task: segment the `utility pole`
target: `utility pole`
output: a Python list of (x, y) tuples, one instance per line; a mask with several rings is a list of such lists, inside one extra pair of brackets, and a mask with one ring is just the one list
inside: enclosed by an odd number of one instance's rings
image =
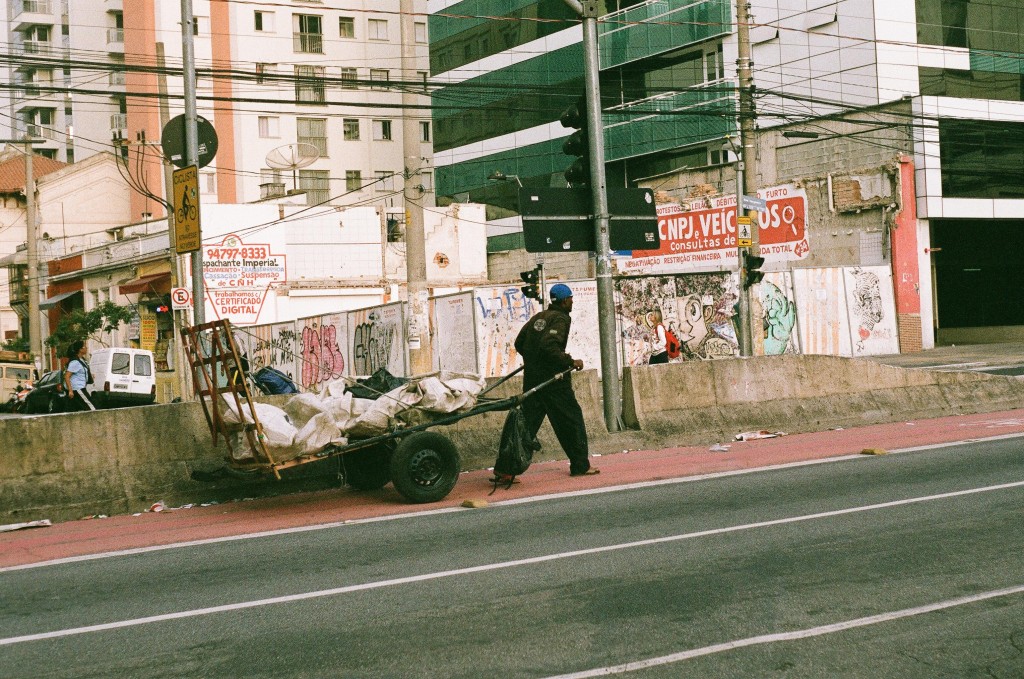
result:
[(44, 141), (30, 139), (27, 133), (23, 139), (0, 139), (0, 143), (24, 145), (25, 161), (26, 231), (26, 248), (28, 311), (29, 350), (37, 369), (41, 372), (43, 356), (41, 322), (39, 301), (40, 291), (40, 282), (37, 226), (35, 216), (35, 188), (32, 145)]
[(738, 60), (737, 71), (739, 90), (739, 117), (740, 151), (737, 160), (737, 234), (739, 230), (739, 216), (744, 215), (751, 219), (751, 246), (738, 248), (739, 289), (739, 320), (738, 337), (741, 356), (748, 357), (753, 355), (751, 291), (745, 284), (746, 273), (745, 268), (745, 254), (757, 256), (759, 252), (759, 226), (756, 212), (744, 210), (743, 195), (756, 196), (757, 187), (755, 125), (756, 113), (753, 98), (753, 67), (750, 38), (750, 8), (748, 0), (736, 0)]
[(27, 246), (28, 302), (30, 353), (38, 372), (41, 372), (42, 362), (42, 344), (39, 300), (40, 284), (40, 274), (37, 229), (35, 215), (35, 186), (33, 170), (33, 152), (31, 142), (26, 138), (25, 145), (26, 237)]
[[(406, 221), (405, 229), (406, 241), (407, 297), (411, 317), (406, 325), (412, 375), (431, 373), (433, 366), (433, 355), (428, 313), (428, 297), (423, 206), (417, 201), (426, 195), (419, 171), (422, 165), (419, 121), (412, 115), (422, 96), (415, 93), (415, 88), (407, 85), (402, 93), (403, 115), (403, 193)], [(402, 80), (409, 84), (416, 79), (415, 9), (412, 0), (401, 0), (400, 8)]]
[(601, 8), (598, 0), (562, 0), (582, 17), (588, 140), (590, 155), (590, 182), (594, 214), (597, 297), (603, 397), (606, 426), (611, 433), (623, 429), (621, 417), (621, 391), (617, 350), (613, 284), (611, 272), (611, 257), (605, 163), (605, 155), (599, 81), (600, 65), (598, 49), (597, 20)]
[[(193, 28), (194, 21), (191, 0), (181, 0), (183, 63), (185, 134), (185, 166), (198, 166), (198, 137), (196, 99), (196, 83)], [(198, 325), (205, 323), (205, 303), (203, 265), (203, 252), (201, 241), (199, 249), (191, 253), (193, 312), (193, 324)], [(196, 194), (197, 210), (200, 197)]]

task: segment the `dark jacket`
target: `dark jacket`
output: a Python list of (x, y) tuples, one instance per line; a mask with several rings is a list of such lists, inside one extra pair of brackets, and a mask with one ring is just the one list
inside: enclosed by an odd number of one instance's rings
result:
[(565, 351), (571, 325), (571, 318), (569, 313), (559, 307), (552, 305), (546, 310), (534, 315), (521, 329), (514, 343), (515, 349), (524, 358), (525, 370), (528, 375), (545, 378), (573, 367), (573, 358)]

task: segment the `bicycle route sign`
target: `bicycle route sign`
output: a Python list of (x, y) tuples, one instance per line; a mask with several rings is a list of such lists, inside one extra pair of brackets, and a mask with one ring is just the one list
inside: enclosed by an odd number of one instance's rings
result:
[(178, 254), (182, 254), (201, 250), (201, 238), (199, 212), (199, 200), (198, 169), (195, 165), (173, 170), (173, 203), (175, 234), (175, 249)]

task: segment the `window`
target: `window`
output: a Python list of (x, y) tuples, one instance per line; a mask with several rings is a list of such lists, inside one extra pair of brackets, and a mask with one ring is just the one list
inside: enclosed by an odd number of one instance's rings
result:
[(264, 84), (269, 80), (268, 76), (272, 74), (276, 71), (276, 64), (266, 63), (256, 63), (256, 84)]
[(425, 71), (417, 71), (417, 75), (418, 79), (422, 81), (422, 91), (426, 92), (428, 88), (427, 88), (429, 73)]
[(151, 357), (147, 354), (136, 354), (134, 358), (134, 375), (139, 376), (150, 376), (152, 373), (152, 368)]
[(419, 176), (421, 180), (421, 185), (424, 191), (429, 192), (434, 190), (433, 172), (429, 171), (420, 171)]
[(420, 121), (421, 141), (424, 142), (431, 142), (431, 133), (430, 131), (431, 127), (429, 121)]
[(295, 97), (297, 103), (325, 103), (324, 78), (324, 68), (319, 66), (300, 65), (295, 67)]
[[(370, 69), (370, 79), (371, 83), (376, 82), (389, 82), (389, 71), (386, 69)], [(371, 84), (371, 89), (376, 90), (385, 90), (389, 89), (387, 85), (375, 85)]]
[(341, 16), (339, 19), (339, 37), (351, 39), (355, 37), (355, 22), (354, 17), (346, 16)]
[(293, 32), (294, 51), (304, 53), (323, 53), (322, 38), (322, 24), (320, 15), (306, 15), (298, 14), (293, 17)]
[(343, 137), (345, 141), (358, 141), (360, 138), (360, 123), (359, 119), (347, 119), (343, 119)]
[(297, 118), (297, 141), (300, 143), (309, 144), (316, 147), (322, 158), (328, 156), (327, 131), (327, 121), (323, 118)]
[(376, 141), (388, 141), (392, 140), (392, 131), (391, 120), (373, 120), (373, 139)]
[(274, 32), (274, 12), (255, 10), (254, 15), (254, 29), (258, 32)]
[(279, 129), (279, 118), (275, 116), (258, 116), (258, 122), (259, 138), (277, 138), (280, 136)]
[(395, 183), (394, 179), (395, 173), (392, 171), (381, 171), (379, 170), (375, 172), (376, 181), (374, 185), (376, 191), (395, 191)]
[(299, 170), (299, 181), (300, 189), (306, 191), (307, 205), (316, 205), (325, 203), (330, 200), (329, 185), (329, 172), (325, 170)]
[(388, 40), (387, 20), (377, 19), (368, 19), (368, 38), (372, 40)]
[(353, 67), (342, 67), (340, 71), (340, 79), (341, 83), (340, 87), (343, 89), (358, 89), (357, 79), (358, 79), (357, 69)]
[(351, 192), (362, 190), (362, 184), (361, 171), (357, 170), (348, 170), (346, 173), (346, 191)]
[(427, 24), (424, 22), (416, 22), (414, 25), (415, 42), (419, 44), (425, 44), (428, 42), (427, 35)]
[(199, 174), (200, 188), (201, 192), (207, 194), (216, 194), (216, 175), (212, 172), (205, 172)]

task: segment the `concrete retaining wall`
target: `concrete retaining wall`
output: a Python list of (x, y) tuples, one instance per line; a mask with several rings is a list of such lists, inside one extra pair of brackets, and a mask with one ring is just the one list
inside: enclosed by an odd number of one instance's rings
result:
[[(592, 452), (606, 454), (631, 449), (728, 441), (738, 432), (761, 429), (781, 430), (789, 433), (947, 415), (1024, 408), (1024, 379), (969, 373), (947, 373), (895, 368), (864, 360), (822, 356), (785, 356), (626, 368), (623, 377), (624, 417), (630, 430), (609, 435), (604, 424), (601, 385), (594, 370), (573, 375), (574, 388), (585, 414)], [(267, 478), (199, 483), (189, 477), (194, 470), (211, 471), (223, 466), (225, 447), (214, 447), (199, 403), (178, 403), (118, 410), (0, 420), (0, 524), (36, 519), (67, 520), (89, 515), (139, 512), (161, 499), (170, 506), (337, 486), (338, 460), (329, 460), (289, 470), (283, 482)], [(493, 463), (505, 414), (498, 412), (473, 417), (438, 430), (451, 438), (460, 452), (464, 469), (486, 468)], [(537, 460), (566, 460), (548, 425), (539, 434), (544, 447)], [(516, 394), (522, 386), (516, 377), (492, 393), (496, 396)]]

